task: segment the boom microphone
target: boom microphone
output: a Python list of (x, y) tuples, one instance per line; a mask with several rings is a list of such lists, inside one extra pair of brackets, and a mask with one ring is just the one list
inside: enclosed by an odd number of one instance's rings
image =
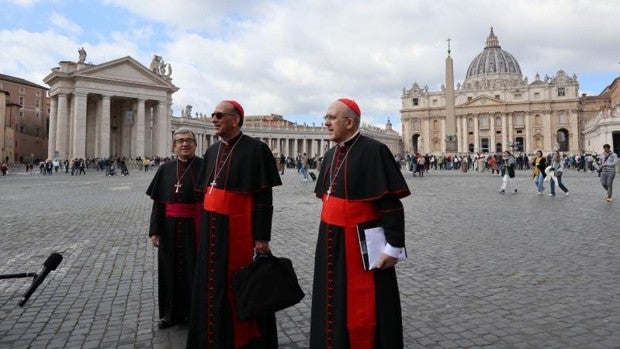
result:
[(32, 284), (23, 297), (19, 304), (20, 307), (23, 307), (30, 297), (45, 278), (50, 272), (56, 269), (61, 262), (63, 258), (61, 254), (54, 252), (47, 259), (43, 264), (43, 268), (40, 274), (34, 279)]

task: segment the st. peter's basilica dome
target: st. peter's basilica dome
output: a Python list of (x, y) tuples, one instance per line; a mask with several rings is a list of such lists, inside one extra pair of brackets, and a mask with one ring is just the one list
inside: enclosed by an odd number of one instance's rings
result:
[(508, 52), (501, 49), (498, 39), (491, 28), (491, 30), (486, 42), (486, 46), (483, 51), (474, 58), (470, 64), (466, 76), (465, 83), (470, 82), (478, 81), (486, 79), (522, 79), (522, 74), (517, 60)]

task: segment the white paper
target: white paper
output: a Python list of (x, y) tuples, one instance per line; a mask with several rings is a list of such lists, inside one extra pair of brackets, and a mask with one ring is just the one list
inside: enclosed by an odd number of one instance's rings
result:
[[(369, 228), (364, 230), (366, 249), (368, 255), (369, 269), (375, 269), (379, 260), (381, 256), (384, 252), (386, 245), (386, 240), (385, 235), (384, 228), (380, 226)], [(398, 258), (400, 262), (405, 259), (407, 256), (405, 247), (402, 251)]]

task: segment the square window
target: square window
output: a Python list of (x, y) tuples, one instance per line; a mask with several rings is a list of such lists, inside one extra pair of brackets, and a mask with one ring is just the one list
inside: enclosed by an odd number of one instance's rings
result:
[(419, 105), (419, 101), (418, 98), (413, 98), (412, 100), (412, 104), (415, 106), (418, 106)]

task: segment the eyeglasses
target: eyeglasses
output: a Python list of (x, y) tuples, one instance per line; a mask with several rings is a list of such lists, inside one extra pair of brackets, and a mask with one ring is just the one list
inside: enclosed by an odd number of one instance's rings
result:
[(238, 115), (233, 113), (219, 112), (215, 112), (211, 114), (211, 116), (212, 118), (221, 119), (226, 115), (231, 115), (236, 116)]
[(195, 140), (191, 138), (187, 138), (185, 139), (175, 139), (175, 143), (180, 145), (186, 143), (190, 144), (195, 142)]

